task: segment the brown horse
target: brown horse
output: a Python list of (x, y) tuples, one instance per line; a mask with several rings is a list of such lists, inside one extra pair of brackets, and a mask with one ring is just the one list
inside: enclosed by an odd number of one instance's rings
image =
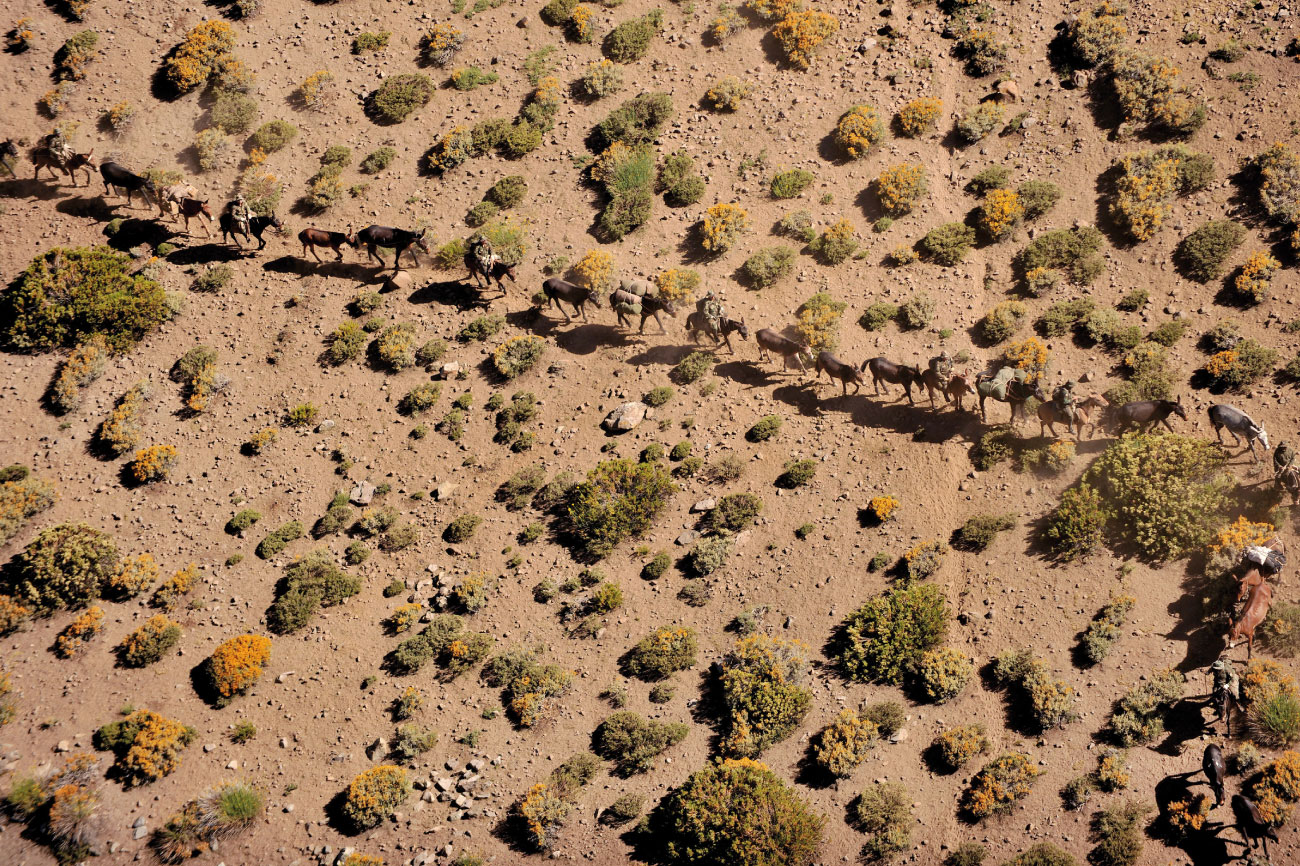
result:
[(567, 323), (572, 323), (572, 318), (563, 308), (561, 301), (570, 303), (574, 308), (576, 314), (580, 314), (584, 322), (588, 321), (585, 310), (586, 304), (590, 303), (598, 309), (601, 307), (598, 295), (595, 291), (586, 287), (570, 283), (557, 277), (551, 277), (544, 281), (542, 285), (543, 293), (547, 299), (549, 304), (557, 308), (565, 317)]
[(515, 266), (506, 264), (495, 259), (490, 267), (490, 273), (484, 273), (476, 256), (472, 253), (467, 252), (464, 256), (464, 263), (477, 287), (489, 287), (494, 280), (502, 294), (506, 293), (502, 278), (509, 278), (512, 283), (516, 282)]
[[(1255, 587), (1264, 582), (1270, 576), (1276, 577), (1279, 585), (1283, 583), (1280, 572), (1265, 572), (1261, 566), (1254, 562), (1244, 557), (1235, 569), (1238, 573), (1234, 575), (1238, 583), (1238, 591), (1235, 603), (1240, 603), (1247, 600)], [(1262, 545), (1270, 549), (1285, 555), (1285, 547), (1280, 538), (1276, 536)]]
[(770, 328), (763, 328), (755, 332), (755, 340), (759, 349), (760, 361), (770, 360), (769, 352), (783, 356), (783, 370), (788, 368), (792, 358), (796, 361), (801, 372), (805, 372), (804, 356), (810, 353), (810, 348), (805, 344), (786, 338)]
[(955, 408), (959, 411), (963, 411), (963, 399), (965, 395), (974, 394), (968, 371), (953, 374), (946, 383), (941, 382), (939, 375), (936, 371), (928, 368), (921, 372), (921, 381), (928, 393), (932, 409), (936, 408), (935, 393), (943, 394), (945, 402), (955, 402)]
[(697, 311), (689, 314), (686, 320), (686, 330), (697, 346), (699, 342), (699, 334), (703, 333), (713, 341), (715, 346), (721, 343), (725, 344), (730, 354), (734, 354), (734, 349), (731, 344), (729, 338), (732, 333), (738, 333), (741, 339), (745, 340), (749, 339), (749, 331), (744, 321), (727, 318), (722, 318), (719, 324), (719, 331), (715, 332), (710, 326), (702, 312)]
[(828, 351), (823, 350), (818, 353), (815, 363), (815, 370), (819, 380), (821, 372), (826, 372), (833, 382), (836, 378), (840, 380), (843, 388), (843, 396), (847, 398), (847, 385), (851, 382), (855, 387), (855, 395), (859, 393), (860, 387), (864, 380), (861, 371), (853, 365), (841, 361)]
[(206, 239), (211, 237), (210, 226), (213, 220), (213, 216), (206, 201), (186, 197), (181, 199), (177, 203), (178, 214), (183, 220), (185, 233), (189, 236), (189, 222), (191, 218), (197, 218), (204, 229)]
[(1013, 425), (1018, 416), (1023, 417), (1023, 405), (1032, 397), (1044, 404), (1048, 399), (1037, 380), (1031, 381), (1023, 381), (1014, 377), (1005, 382), (1005, 393), (1000, 397), (995, 390), (995, 375), (988, 373), (981, 373), (976, 378), (975, 384), (978, 397), (981, 419), (987, 421), (985, 402), (989, 398), (1009, 404), (1011, 411), (1010, 421)]
[(640, 323), (638, 334), (643, 333), (646, 322), (652, 316), (661, 329), (661, 334), (667, 334), (660, 313), (665, 312), (671, 317), (676, 318), (676, 307), (669, 300), (660, 296), (646, 295), (642, 296), (616, 288), (609, 297), (609, 304), (616, 314), (619, 324), (630, 328), (629, 315), (637, 315), (636, 308), (640, 308)]
[(76, 171), (85, 171), (88, 187), (93, 176), (92, 169), (97, 167), (93, 159), (93, 149), (87, 153), (74, 153), (66, 161), (59, 158), (45, 145), (40, 145), (31, 149), (29, 157), (35, 168), (34, 179), (38, 179), (42, 169), (48, 170), (57, 181), (59, 171), (71, 178), (73, 187), (78, 187)]
[(1294, 467), (1289, 466), (1279, 471), (1274, 482), (1283, 490), (1291, 495), (1293, 507), (1300, 503), (1300, 471)]
[(898, 364), (883, 357), (875, 357), (863, 362), (861, 370), (871, 372), (876, 396), (881, 393), (880, 385), (882, 381), (888, 384), (899, 384), (904, 388), (909, 404), (914, 404), (912, 393), (912, 385), (916, 384), (918, 389), (924, 385), (923, 377), (917, 366)]
[(323, 230), (312, 227), (305, 228), (299, 232), (298, 238), (303, 247), (303, 257), (309, 251), (318, 262), (323, 262), (316, 251), (316, 247), (326, 247), (332, 250), (336, 256), (336, 261), (343, 261), (343, 256), (341, 248), (345, 244), (354, 248), (358, 248), (359, 242), (350, 225), (346, 233)]
[(0, 142), (0, 170), (2, 170), (12, 177), (17, 177), (15, 169), (16, 161), (19, 155), (18, 149), (14, 142), (10, 139), (6, 139), (4, 142)]
[(1073, 431), (1077, 442), (1084, 430), (1091, 422), (1091, 433), (1095, 434), (1098, 422), (1090, 420), (1093, 412), (1103, 410), (1110, 405), (1101, 395), (1091, 394), (1085, 399), (1074, 404), (1069, 417), (1052, 401), (1041, 403), (1037, 409), (1037, 416), (1040, 421), (1040, 435), (1046, 435), (1048, 431), (1055, 438), (1055, 423), (1066, 423)]
[(1141, 433), (1147, 433), (1156, 423), (1163, 423), (1169, 431), (1174, 431), (1167, 418), (1174, 413), (1184, 420), (1188, 419), (1180, 397), (1177, 401), (1163, 400), (1152, 400), (1134, 401), (1121, 405), (1116, 412), (1116, 434), (1121, 435), (1130, 427), (1137, 427)]
[(1273, 596), (1272, 586), (1266, 581), (1260, 581), (1251, 591), (1240, 616), (1232, 625), (1227, 638), (1227, 645), (1230, 650), (1244, 640), (1248, 646), (1247, 659), (1251, 658), (1255, 631), (1265, 620), (1270, 609)]

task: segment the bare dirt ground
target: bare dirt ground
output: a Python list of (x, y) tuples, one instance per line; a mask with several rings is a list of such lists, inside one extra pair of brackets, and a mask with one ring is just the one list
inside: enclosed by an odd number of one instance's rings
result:
[[(695, 609), (675, 598), (685, 579), (675, 569), (655, 582), (639, 576), (644, 560), (625, 542), (603, 565), (627, 599), (595, 641), (569, 638), (554, 605), (538, 605), (530, 589), (542, 579), (574, 576), (583, 567), (550, 538), (521, 547), (514, 536), (536, 516), (510, 512), (492, 494), (515, 470), (536, 463), (581, 474), (600, 461), (605, 413), (667, 381), (667, 372), (689, 349), (680, 317), (665, 336), (636, 337), (596, 311), (590, 325), (529, 311), (543, 265), (602, 245), (589, 232), (599, 204), (570, 159), (585, 153), (584, 136), (620, 97), (659, 88), (672, 94), (678, 113), (657, 147), (695, 154), (710, 185), (698, 204), (680, 210), (656, 202), (654, 219), (623, 242), (607, 246), (623, 276), (647, 276), (690, 257), (687, 230), (715, 202), (736, 201), (749, 210), (756, 229), (720, 259), (691, 264), (750, 327), (785, 327), (804, 298), (823, 288), (847, 304), (839, 354), (923, 363), (942, 346), (937, 332), (865, 332), (854, 323), (867, 304), (924, 290), (939, 300), (935, 324), (956, 334), (941, 343), (983, 361), (995, 351), (971, 346), (970, 327), (1012, 288), (1011, 258), (1028, 236), (980, 247), (955, 269), (930, 264), (888, 270), (884, 256), (976, 204), (964, 182), (987, 164), (1007, 165), (1017, 180), (1054, 180), (1066, 196), (1045, 220), (1045, 228), (1100, 218), (1096, 178), (1120, 155), (1143, 145), (1115, 139), (1084, 91), (1063, 87), (1046, 60), (1055, 25), (1077, 8), (1058, 2), (997, 2), (994, 21), (1011, 37), (1010, 73), (1035, 123), (961, 150), (941, 138), (895, 139), (863, 161), (827, 159), (820, 154), (837, 117), (853, 103), (871, 102), (888, 114), (916, 95), (938, 95), (947, 116), (990, 93), (951, 54), (935, 7), (832, 1), (820, 5), (840, 18), (843, 29), (805, 73), (775, 64), (761, 27), (751, 27), (720, 48), (701, 41), (714, 2), (665, 6), (665, 38), (628, 70), (629, 87), (593, 105), (567, 98), (544, 147), (517, 162), (483, 156), (442, 177), (422, 176), (418, 157), (454, 124), (514, 114), (528, 89), (521, 58), (548, 43), (559, 45), (557, 75), (569, 83), (600, 53), (538, 20), (539, 1), (511, 2), (463, 20), (442, 0), (328, 4), (268, 0), (253, 20), (235, 22), (239, 54), (255, 72), (262, 119), (288, 118), (300, 136), (268, 166), (283, 179), (288, 233), (255, 256), (181, 240), (193, 263), (230, 258), (238, 276), (222, 295), (190, 293), (194, 264), (168, 264), (166, 288), (188, 296), (188, 308), (89, 386), (82, 408), (58, 418), (41, 408), (59, 355), (0, 355), (0, 453), (57, 482), (58, 505), (34, 519), (0, 554), (8, 560), (43, 527), (80, 520), (112, 532), (125, 553), (152, 552), (167, 573), (192, 561), (202, 569), (201, 604), (183, 612), (180, 651), (143, 670), (116, 669), (110, 648), (150, 614), (139, 604), (108, 604), (106, 633), (81, 658), (61, 661), (49, 651), (66, 613), (30, 625), (1, 643), (18, 692), (18, 717), (0, 732), (8, 772), (26, 771), (78, 748), (124, 704), (143, 705), (197, 727), (180, 771), (143, 789), (104, 785), (108, 863), (149, 857), (145, 839), (133, 839), (133, 822), (159, 827), (173, 811), (221, 779), (248, 779), (270, 793), (265, 822), (203, 863), (307, 863), (344, 846), (405, 863), (446, 846), (520, 863), (524, 856), (495, 833), (497, 819), (450, 822), (447, 804), (410, 800), (396, 820), (355, 838), (327, 822), (326, 804), (370, 763), (366, 747), (392, 733), (387, 706), (409, 683), (429, 697), (424, 720), (442, 735), (434, 750), (415, 762), (417, 779), (478, 756), (500, 760), (486, 770), (495, 795), (486, 802), (502, 818), (519, 795), (578, 749), (609, 710), (597, 694), (618, 679), (617, 658), (653, 626), (683, 623), (701, 632), (700, 665), (676, 677), (674, 700), (650, 704), (647, 685), (629, 681), (629, 709), (663, 720), (694, 723), (648, 774), (601, 777), (584, 791), (553, 856), (613, 865), (632, 856), (619, 831), (594, 820), (619, 794), (636, 791), (652, 803), (711, 758), (710, 721), (692, 716), (712, 664), (735, 640), (724, 627), (744, 606), (766, 604), (766, 628), (806, 642), (819, 662), (812, 709), (796, 735), (771, 748), (762, 759), (786, 780), (798, 780), (810, 740), (843, 707), (866, 698), (906, 700), (897, 689), (849, 683), (820, 655), (834, 625), (888, 582), (866, 562), (877, 552), (899, 553), (982, 512), (1017, 512), (1022, 524), (982, 554), (952, 552), (935, 578), (961, 619), (948, 640), (982, 663), (1009, 647), (1031, 646), (1081, 693), (1081, 719), (1037, 739), (1009, 729), (1006, 698), (977, 684), (944, 706), (910, 705), (904, 742), (879, 748), (849, 780), (797, 791), (830, 820), (820, 863), (858, 860), (863, 838), (845, 820), (846, 804), (875, 778), (903, 781), (916, 802), (911, 862), (938, 863), (943, 849), (969, 839), (986, 842), (994, 863), (1044, 839), (1083, 858), (1089, 812), (1063, 812), (1057, 791), (1070, 778), (1093, 769), (1109, 705), (1144, 673), (1170, 665), (1188, 672), (1190, 695), (1219, 649), (1189, 619), (1182, 562), (1159, 568), (1136, 562), (1127, 582), (1140, 600), (1115, 654), (1103, 666), (1083, 671), (1071, 663), (1077, 635), (1119, 585), (1119, 561), (1106, 552), (1067, 567), (1041, 559), (1032, 528), (1084, 467), (1051, 479), (1015, 472), (1005, 464), (974, 476), (967, 451), (985, 429), (976, 414), (908, 406), (897, 394), (840, 398), (837, 386), (759, 364), (753, 342), (738, 342), (711, 377), (718, 389), (683, 388), (652, 422), (617, 440), (618, 453), (634, 457), (645, 445), (690, 437), (698, 455), (738, 454), (749, 468), (740, 480), (721, 488), (687, 480), (644, 543), (677, 554), (692, 502), (750, 489), (767, 507), (752, 535), (719, 576), (709, 605)], [(432, 431), (419, 442), (395, 403), (428, 372), (321, 367), (322, 337), (347, 318), (346, 304), (381, 277), (348, 250), (346, 267), (292, 264), (304, 226), (429, 225), (440, 243), (468, 234), (461, 216), (500, 175), (523, 174), (530, 193), (518, 211), (531, 225), (530, 250), (509, 296), (492, 308), (509, 314), (506, 334), (539, 333), (549, 350), (539, 368), (507, 386), (493, 386), (477, 366), (495, 344), (456, 344), (453, 335), (479, 312), (442, 302), (433, 293), (389, 293), (383, 315), (446, 339), (470, 378), (446, 385), (429, 425), (468, 389), (475, 395), (467, 432), (459, 444)], [(1150, 304), (1124, 321), (1154, 326), (1170, 306), (1184, 312), (1195, 335), (1228, 312), (1213, 303), (1215, 288), (1181, 279), (1169, 262), (1174, 243), (1202, 221), (1238, 212), (1242, 196), (1227, 179), (1240, 159), (1294, 138), (1296, 63), (1281, 54), (1295, 30), (1277, 3), (1134, 3), (1129, 28), (1144, 47), (1173, 57), (1212, 113), (1190, 145), (1214, 156), (1221, 180), (1178, 202), (1170, 225), (1152, 241), (1130, 248), (1106, 246), (1107, 272), (1088, 292), (1100, 305), (1145, 286)], [(214, 203), (225, 202), (237, 177), (237, 165), (198, 175), (189, 145), (207, 123), (196, 95), (166, 103), (150, 96), (162, 57), (194, 24), (220, 11), (201, 4), (100, 1), (76, 24), (29, 0), (6, 8), (34, 25), (35, 48), (0, 58), (5, 135), (34, 141), (49, 128), (34, 102), (49, 86), (51, 52), (82, 28), (100, 32), (100, 55), (77, 86), (66, 115), (81, 121), (78, 146), (137, 168), (182, 169)], [(389, 501), (422, 529), (419, 545), (359, 567), (361, 595), (323, 613), (303, 633), (275, 639), (269, 672), (250, 694), (223, 710), (199, 700), (189, 673), (221, 640), (265, 629), (264, 612), (286, 561), (317, 546), (341, 554), (346, 537), (298, 541), (264, 562), (252, 554), (263, 528), (296, 518), (308, 525), (354, 480), (390, 483)], [(539, 727), (517, 730), (499, 709), (499, 692), (468, 676), (441, 685), (431, 671), (400, 679), (379, 664), (396, 642), (379, 624), (404, 597), (384, 599), (381, 588), (401, 577), (413, 588), (431, 566), (455, 575), (481, 569), (505, 575), (472, 628), (496, 635), (499, 646), (545, 644), (548, 657), (577, 672), (576, 686)], [(6, 243), (0, 261), (6, 282), (53, 246), (102, 243), (105, 221), (132, 212), (91, 186), (0, 180)], [(932, 773), (920, 754), (946, 723), (983, 721), (995, 744), (1027, 750), (1045, 771), (1033, 792), (1009, 815), (971, 828), (957, 819), (957, 798), (970, 773)], [(458, 20), (468, 40), (454, 63), (499, 71), (501, 82), (467, 93), (440, 88), (430, 104), (400, 126), (375, 126), (360, 103), (384, 75), (415, 70), (418, 35), (433, 22)], [(768, 228), (792, 207), (808, 207), (821, 224), (846, 216), (869, 253), (832, 269), (801, 254), (794, 278), (761, 293), (744, 289), (733, 277), (748, 253), (773, 241)], [(154, 381), (144, 441), (176, 444), (180, 462), (168, 483), (127, 490), (112, 464), (88, 452), (96, 425), (131, 384)], [(362, 199), (347, 199), (319, 218), (288, 214), (322, 151), (343, 143), (356, 159), (386, 143), (399, 152)], [(884, 165), (919, 158), (929, 168), (931, 195), (914, 213), (876, 235), (874, 200), (863, 194)], [(218, 351), (230, 384), (207, 413), (184, 418), (179, 390), (165, 372), (184, 351), (201, 342)], [(1133, 794), (1146, 800), (1159, 778), (1198, 767), (1203, 739), (1178, 733), (1130, 754)], [(533, 390), (539, 447), (519, 455), (492, 441), (492, 390)], [(1234, 317), (1285, 360), (1300, 347), (1280, 324), (1294, 319), (1294, 269), (1275, 280), (1274, 299)], [(1294, 438), (1299, 420), (1292, 388), (1261, 385), (1235, 401), (1277, 438)], [(1091, 373), (1091, 391), (1116, 382), (1111, 357), (1063, 338), (1051, 341), (1053, 378)], [(250, 433), (277, 423), (287, 408), (311, 400), (335, 423), (320, 432), (285, 429), (266, 454), (239, 453)], [(1235, 34), (1258, 47), (1232, 68), (1259, 74), (1258, 87), (1212, 78), (1201, 68), (1207, 49)], [(1194, 428), (1205, 436), (1211, 396), (1186, 384), (1203, 359), (1192, 338), (1171, 350)], [(332, 111), (307, 114), (289, 104), (299, 81), (316, 69), (330, 69), (343, 92)], [(716, 114), (697, 106), (709, 84), (724, 73), (755, 81), (757, 91), (738, 113)], [(770, 198), (765, 184), (774, 168), (808, 167), (817, 181), (797, 203)], [(133, 128), (119, 139), (96, 131), (95, 117), (125, 98), (143, 110)], [(821, 460), (816, 481), (799, 491), (777, 491), (772, 482), (788, 458)], [(52, 863), (48, 850), (20, 837), (21, 825), (4, 826), (6, 863)], [(466, 511), (486, 518), (472, 544), (451, 550), (440, 539), (443, 527)], [(883, 528), (863, 527), (857, 512), (879, 493), (901, 500), (899, 516)], [(389, 29), (393, 39), (384, 53), (352, 56), (350, 38), (359, 31)], [(223, 531), (238, 502), (266, 516), (246, 539)], [(778, 438), (755, 446), (743, 434), (768, 413), (786, 418)], [(1300, 843), (1291, 825), (1273, 847), (1274, 863), (1300, 862)], [(1190, 855), (1149, 840), (1142, 863), (1187, 863)], [(597, 11), (604, 29), (651, 7), (645, 0)], [(448, 480), (459, 485), (450, 501), (409, 498)], [(239, 721), (253, 722), (258, 736), (234, 746), (227, 733)], [(741, 161), (765, 152), (767, 168), (742, 179)], [(1243, 479), (1268, 480), (1237, 454), (1230, 465)], [(450, 278), (427, 265), (413, 271), (417, 286)], [(356, 462), (344, 478), (328, 454), (342, 448)], [(1031, 320), (1059, 296), (1029, 301)], [(1271, 239), (1254, 230), (1238, 255)], [(1182, 44), (1188, 28), (1206, 34), (1206, 44)], [(817, 530), (799, 542), (793, 529), (811, 521)], [(886, 23), (899, 34), (891, 45), (876, 34)], [(1102, 440), (1082, 444), (1080, 458), (1100, 452)]]

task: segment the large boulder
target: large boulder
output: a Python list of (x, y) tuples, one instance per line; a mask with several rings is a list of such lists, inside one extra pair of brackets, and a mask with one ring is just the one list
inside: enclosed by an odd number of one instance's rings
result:
[(637, 401), (623, 404), (610, 412), (602, 422), (604, 429), (609, 432), (626, 432), (635, 428), (645, 419), (648, 408), (644, 403)]

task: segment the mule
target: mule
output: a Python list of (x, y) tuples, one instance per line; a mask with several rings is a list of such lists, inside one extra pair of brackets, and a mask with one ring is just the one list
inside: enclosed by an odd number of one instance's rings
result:
[(317, 262), (324, 263), (316, 251), (316, 247), (325, 247), (330, 249), (335, 253), (337, 262), (343, 261), (343, 254), (341, 248), (345, 244), (356, 249), (359, 245), (357, 237), (349, 225), (347, 233), (323, 230), (312, 227), (305, 228), (299, 232), (298, 239), (303, 247), (303, 258), (309, 250)]
[(921, 381), (928, 394), (932, 409), (936, 408), (935, 394), (939, 393), (943, 395), (945, 402), (955, 402), (955, 408), (960, 412), (963, 408), (964, 395), (973, 394), (974, 390), (970, 382), (969, 372), (964, 371), (959, 374), (955, 373), (951, 375), (947, 382), (943, 382), (935, 370), (928, 368), (921, 371)]
[(464, 263), (470, 274), (474, 278), (476, 286), (480, 288), (490, 287), (492, 282), (495, 281), (500, 291), (505, 294), (503, 278), (509, 278), (512, 283), (516, 282), (515, 266), (505, 264), (498, 260), (494, 260), (490, 268), (490, 273), (484, 273), (476, 256), (472, 253), (467, 252), (464, 256)]
[(29, 157), (35, 169), (33, 179), (38, 179), (41, 169), (48, 170), (57, 182), (59, 175), (59, 171), (71, 178), (73, 187), (78, 187), (76, 171), (86, 171), (87, 187), (91, 183), (92, 171), (96, 166), (93, 157), (93, 149), (86, 154), (74, 153), (66, 161), (59, 158), (45, 145), (39, 145), (30, 150)]
[(279, 231), (283, 231), (283, 224), (275, 214), (269, 216), (255, 215), (249, 221), (247, 232), (236, 221), (228, 210), (220, 214), (219, 223), (224, 243), (229, 243), (232, 238), (237, 246), (241, 251), (244, 247), (237, 237), (241, 235), (247, 240), (256, 239), (258, 243), (257, 250), (263, 249), (266, 244), (264, 233), (267, 228), (273, 228)]
[(104, 183), (106, 197), (125, 190), (128, 207), (131, 207), (132, 197), (137, 191), (147, 204), (151, 204), (154, 196), (157, 192), (155, 184), (149, 179), (134, 173), (114, 161), (107, 161), (98, 166)]
[(1202, 769), (1215, 796), (1215, 807), (1222, 805), (1225, 794), (1226, 765), (1221, 748), (1214, 744), (1210, 744), (1205, 749), (1202, 762)]
[(809, 345), (785, 338), (773, 329), (763, 328), (755, 332), (755, 340), (758, 347), (761, 362), (770, 360), (769, 352), (781, 355), (783, 359), (783, 370), (789, 367), (791, 358), (795, 358), (801, 373), (806, 371), (804, 357), (810, 353)]
[[(1077, 443), (1089, 424), (1092, 412), (1103, 410), (1110, 405), (1102, 396), (1093, 393), (1083, 400), (1075, 403), (1068, 414), (1062, 411), (1054, 401), (1042, 402), (1035, 411), (1040, 422), (1040, 436), (1045, 436), (1049, 432), (1052, 437), (1056, 437), (1055, 424), (1064, 422), (1074, 434)], [(1092, 432), (1094, 434), (1099, 422), (1091, 422)]]
[(12, 177), (17, 177), (15, 168), (19, 152), (17, 147), (11, 139), (7, 139), (0, 143), (0, 169), (6, 172)]
[(876, 396), (881, 393), (880, 385), (882, 381), (888, 384), (899, 384), (904, 388), (909, 404), (914, 404), (912, 393), (913, 384), (918, 385), (918, 391), (925, 385), (920, 368), (912, 365), (897, 364), (883, 357), (875, 357), (863, 362), (861, 370), (871, 372)]
[(841, 381), (843, 392), (842, 396), (847, 397), (847, 386), (851, 381), (855, 387), (855, 395), (859, 393), (861, 385), (865, 380), (860, 370), (853, 365), (841, 361), (828, 351), (823, 350), (816, 355), (815, 368), (816, 374), (819, 380), (822, 372), (826, 372), (833, 382), (836, 378)]
[(1225, 724), (1225, 737), (1231, 737), (1231, 719), (1233, 711), (1238, 707), (1236, 699), (1228, 688), (1223, 688), (1218, 690), (1211, 695), (1211, 703), (1215, 711), (1215, 721), (1223, 720)]
[(1230, 650), (1244, 640), (1247, 646), (1247, 659), (1251, 659), (1256, 628), (1265, 620), (1270, 609), (1273, 595), (1272, 586), (1266, 581), (1262, 581), (1252, 589), (1239, 618), (1232, 625), (1227, 637), (1227, 645)]
[(417, 232), (385, 226), (372, 225), (356, 233), (357, 243), (366, 245), (368, 254), (367, 263), (372, 258), (384, 266), (384, 262), (377, 252), (377, 247), (385, 247), (394, 249), (396, 253), (393, 266), (394, 272), (399, 271), (401, 254), (409, 250), (412, 259), (418, 268), (419, 261), (415, 252), (411, 247), (417, 247), (425, 253), (429, 253), (429, 244), (427, 239), (428, 229)]
[(1170, 432), (1174, 431), (1167, 418), (1174, 413), (1184, 420), (1188, 418), (1186, 411), (1182, 404), (1180, 395), (1179, 400), (1154, 400), (1132, 401), (1119, 406), (1116, 412), (1116, 434), (1121, 435), (1131, 427), (1137, 427), (1141, 433), (1147, 433), (1156, 423), (1162, 423)]
[(1014, 376), (1005, 382), (1005, 389), (1002, 397), (997, 394), (995, 386), (995, 374), (981, 373), (976, 379), (975, 387), (979, 400), (981, 420), (987, 422), (985, 401), (991, 398), (999, 402), (1006, 402), (1011, 410), (1010, 421), (1013, 425), (1018, 416), (1023, 417), (1024, 413), (1023, 408), (1026, 402), (1032, 398), (1044, 403), (1048, 401), (1047, 395), (1043, 392), (1041, 385), (1036, 381), (1031, 382)]
[(204, 229), (206, 239), (211, 237), (210, 226), (213, 220), (213, 216), (206, 201), (186, 197), (181, 199), (177, 204), (177, 214), (183, 221), (185, 234), (189, 235), (189, 223), (192, 218), (197, 218)]
[[(1235, 576), (1238, 583), (1238, 591), (1234, 602), (1239, 604), (1247, 600), (1254, 588), (1271, 576), (1275, 576), (1279, 585), (1283, 583), (1280, 572), (1267, 572), (1258, 564), (1243, 556), (1241, 563), (1234, 570), (1238, 572)], [(1277, 551), (1285, 556), (1285, 546), (1279, 537), (1274, 537), (1262, 545), (1270, 549)]]
[(738, 333), (743, 340), (749, 340), (749, 331), (743, 320), (736, 320), (724, 317), (720, 320), (719, 331), (715, 331), (709, 324), (703, 313), (697, 310), (688, 315), (686, 321), (686, 329), (697, 346), (699, 342), (699, 334), (703, 333), (713, 340), (715, 346), (720, 343), (725, 344), (730, 354), (735, 354), (729, 338), (732, 333)]
[(159, 219), (163, 218), (170, 211), (173, 223), (179, 215), (179, 204), (184, 198), (197, 199), (198, 191), (193, 185), (186, 183), (177, 183), (159, 190), (158, 195)]
[(633, 309), (640, 306), (640, 326), (637, 334), (642, 334), (647, 320), (652, 316), (661, 329), (661, 334), (667, 334), (660, 313), (666, 313), (671, 317), (676, 318), (676, 309), (672, 302), (660, 296), (645, 295), (641, 296), (616, 288), (609, 296), (610, 307), (615, 311), (619, 324), (630, 328), (629, 315), (634, 315)]
[(1294, 467), (1286, 467), (1279, 472), (1274, 480), (1277, 486), (1291, 495), (1293, 507), (1300, 504), (1300, 470)]
[(1233, 436), (1235, 447), (1240, 447), (1242, 438), (1244, 438), (1255, 463), (1260, 462), (1255, 450), (1255, 442), (1259, 441), (1266, 454), (1270, 449), (1268, 434), (1261, 425), (1257, 424), (1241, 410), (1227, 404), (1213, 404), (1207, 410), (1210, 422), (1216, 432), (1216, 441), (1223, 445), (1221, 435), (1224, 428)]
[(589, 288), (570, 283), (559, 278), (553, 277), (545, 280), (542, 285), (542, 290), (548, 301), (548, 305), (555, 307), (564, 315), (567, 323), (572, 323), (572, 318), (563, 308), (561, 301), (569, 303), (574, 308), (575, 314), (580, 314), (584, 322), (588, 321), (585, 310), (586, 304), (590, 303), (598, 309), (602, 307), (597, 292)]
[(1242, 836), (1248, 848), (1254, 850), (1256, 843), (1262, 841), (1264, 850), (1265, 859), (1269, 860), (1267, 843), (1270, 839), (1276, 842), (1280, 839), (1275, 830), (1262, 816), (1256, 804), (1241, 794), (1234, 794), (1231, 800), (1231, 806), (1235, 820), (1235, 827)]

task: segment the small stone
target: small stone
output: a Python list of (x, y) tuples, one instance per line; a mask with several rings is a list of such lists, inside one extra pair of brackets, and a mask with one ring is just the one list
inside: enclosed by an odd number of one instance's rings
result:
[(687, 530), (680, 535), (675, 539), (675, 543), (679, 546), (685, 546), (691, 544), (698, 538), (700, 534), (693, 530)]
[(226, 769), (233, 770), (239, 770), (239, 764), (238, 760), (232, 760), (226, 765)]
[(148, 829), (146, 825), (135, 826), (133, 833), (133, 840), (139, 840), (145, 838), (148, 834)]
[(60, 753), (67, 752), (71, 750), (71, 745), (65, 740), (60, 740), (55, 747), (55, 751)]

